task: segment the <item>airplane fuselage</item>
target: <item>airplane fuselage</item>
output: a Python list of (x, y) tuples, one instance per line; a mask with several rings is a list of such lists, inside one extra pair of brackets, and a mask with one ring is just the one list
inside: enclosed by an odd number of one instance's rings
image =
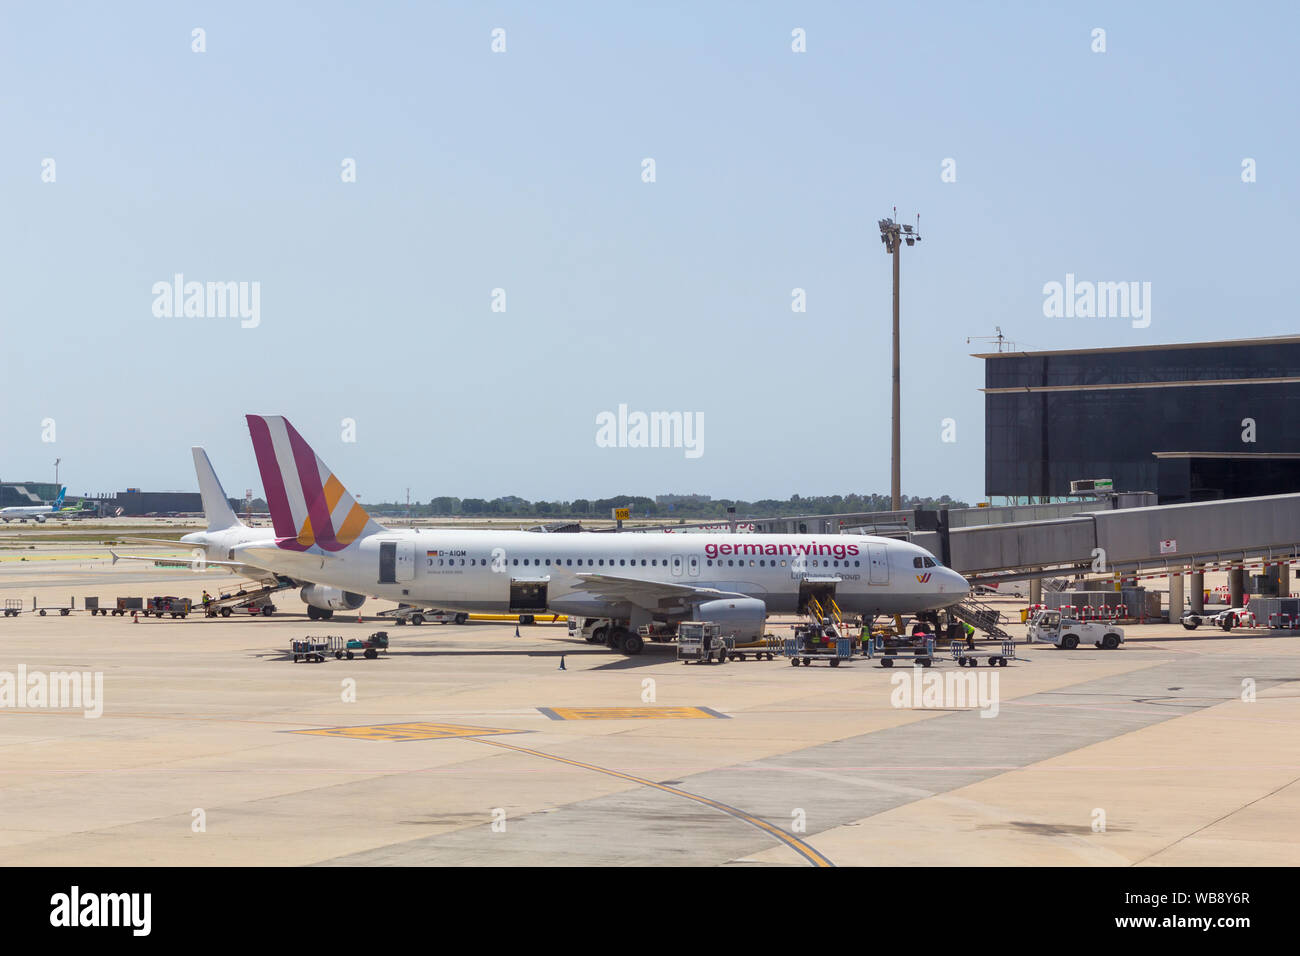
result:
[[(604, 617), (627, 616), (633, 609), (599, 597), (583, 586), (583, 574), (712, 589), (762, 599), (771, 614), (799, 611), (810, 588), (831, 593), (842, 612), (858, 614), (911, 613), (951, 606), (967, 596), (967, 581), (920, 547), (899, 540), (857, 535), (824, 536), (733, 534), (657, 535), (650, 533), (544, 533), (504, 531), (392, 530), (369, 535), (336, 553), (280, 549), (268, 556), (266, 544), (254, 544), (258, 554), (241, 557), (242, 545), (234, 546), (232, 557), (285, 574), (388, 600), (470, 612), (529, 610)], [(666, 618), (685, 614), (682, 602), (666, 601), (661, 609)]]

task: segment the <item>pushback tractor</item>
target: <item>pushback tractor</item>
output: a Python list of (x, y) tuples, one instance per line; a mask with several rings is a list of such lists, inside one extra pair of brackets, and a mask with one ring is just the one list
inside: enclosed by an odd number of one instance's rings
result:
[(1107, 622), (1087, 622), (1061, 616), (1060, 610), (1040, 610), (1028, 623), (1028, 638), (1030, 642), (1051, 643), (1059, 649), (1073, 650), (1083, 643), (1091, 643), (1100, 648), (1110, 650), (1118, 648), (1124, 640), (1124, 629)]

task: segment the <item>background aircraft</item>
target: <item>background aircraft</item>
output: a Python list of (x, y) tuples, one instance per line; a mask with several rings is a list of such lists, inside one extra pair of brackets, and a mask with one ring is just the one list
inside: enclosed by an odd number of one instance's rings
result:
[(61, 509), (66, 492), (66, 486), (61, 487), (55, 500), (52, 504), (35, 506), (12, 506), (0, 509), (0, 519), (7, 523), (12, 520), (25, 521), (30, 517), (42, 524), (49, 517), (53, 517)]

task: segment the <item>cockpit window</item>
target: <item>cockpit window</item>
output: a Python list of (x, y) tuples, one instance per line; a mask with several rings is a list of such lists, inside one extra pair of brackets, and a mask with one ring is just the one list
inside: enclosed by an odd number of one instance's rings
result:
[(915, 568), (923, 568), (923, 559), (919, 556), (913, 558), (913, 564)]
[(932, 558), (926, 557), (924, 560), (924, 566), (928, 568), (938, 566), (936, 562)]

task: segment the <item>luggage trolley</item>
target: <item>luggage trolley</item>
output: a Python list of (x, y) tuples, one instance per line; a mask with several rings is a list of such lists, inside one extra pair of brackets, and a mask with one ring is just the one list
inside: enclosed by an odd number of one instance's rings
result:
[(854, 639), (840, 636), (837, 630), (820, 625), (796, 625), (793, 638), (784, 639), (781, 653), (791, 661), (791, 666), (798, 666), (801, 662), (805, 666), (810, 666), (813, 660), (826, 660), (831, 667), (838, 667), (841, 661), (850, 660), (853, 655)]
[(1016, 644), (1012, 641), (1003, 641), (1001, 645), (1001, 650), (973, 651), (966, 648), (964, 644), (954, 641), (950, 647), (954, 661), (960, 666), (966, 666), (977, 667), (981, 658), (986, 658), (989, 666), (1007, 666), (1008, 660), (1029, 660), (1016, 657)]
[(882, 667), (889, 668), (896, 662), (919, 664), (923, 667), (930, 667), (935, 661), (933, 636), (926, 634), (923, 643), (908, 642), (900, 646), (896, 641), (894, 647), (888, 646), (886, 639), (880, 636), (873, 636), (864, 641), (864, 653), (867, 658), (879, 660)]
[(124, 616), (131, 613), (144, 610), (144, 599), (139, 597), (118, 597), (115, 602), (115, 606), (110, 612), (115, 616)]
[(293, 662), (324, 662), (327, 653), (331, 651), (329, 638), (306, 637), (304, 638), (294, 638), (289, 641), (290, 652)]

